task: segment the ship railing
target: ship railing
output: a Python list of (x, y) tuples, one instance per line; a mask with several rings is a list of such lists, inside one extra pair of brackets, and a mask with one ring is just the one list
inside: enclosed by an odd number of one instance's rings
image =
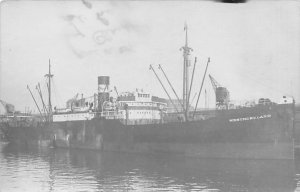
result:
[(106, 119), (120, 119), (122, 118), (122, 114), (117, 111), (104, 111), (100, 113), (100, 116), (105, 118)]

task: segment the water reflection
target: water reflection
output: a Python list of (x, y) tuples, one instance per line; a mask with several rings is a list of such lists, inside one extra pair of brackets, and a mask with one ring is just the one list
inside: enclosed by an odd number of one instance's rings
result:
[(254, 160), (203, 159), (178, 156), (167, 154), (150, 154), (146, 155), (122, 153), (100, 153), (96, 151), (51, 149), (27, 149), (11, 146), (5, 146), (0, 154), (0, 191), (94, 191), (265, 191), (300, 191), (300, 161)]

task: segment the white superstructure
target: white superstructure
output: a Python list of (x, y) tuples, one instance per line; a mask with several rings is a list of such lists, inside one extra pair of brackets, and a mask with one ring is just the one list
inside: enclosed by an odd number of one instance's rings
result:
[(89, 120), (93, 119), (95, 117), (95, 113), (91, 112), (85, 112), (81, 113), (68, 113), (54, 114), (53, 117), (53, 122), (57, 122), (72, 121)]
[(157, 122), (161, 120), (164, 113), (166, 113), (167, 104), (166, 100), (153, 96), (149, 93), (146, 93), (141, 90), (137, 90), (134, 92), (127, 92), (120, 95), (117, 100), (108, 101), (104, 101), (100, 113), (85, 106), (82, 107), (82, 110), (74, 107), (70, 109), (60, 110), (56, 110), (56, 112), (53, 116), (53, 122), (74, 121), (90, 120), (96, 117), (108, 119), (118, 119), (125, 120), (133, 122), (147, 123), (153, 121)]
[(119, 104), (121, 108), (120, 112), (121, 112), (123, 118), (126, 119), (126, 115), (127, 115), (127, 119), (132, 120), (159, 120), (162, 118), (162, 114), (166, 111), (167, 104), (163, 99), (153, 96), (149, 93), (145, 93), (141, 90), (136, 90), (136, 92), (132, 93), (124, 93), (126, 94), (120, 96), (119, 99)]

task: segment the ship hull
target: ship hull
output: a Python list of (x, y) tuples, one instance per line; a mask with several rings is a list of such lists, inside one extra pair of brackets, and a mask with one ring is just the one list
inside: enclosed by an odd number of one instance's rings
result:
[(12, 122), (8, 122), (2, 123), (0, 124), (0, 128), (2, 132), (3, 138), (6, 142), (23, 146), (33, 147), (38, 146), (43, 146), (48, 147), (52, 145), (53, 139), (53, 128), (52, 130), (49, 123), (45, 123), (37, 122), (24, 124), (23, 122), (16, 122), (10, 121)]
[(286, 105), (267, 106), (263, 106), (233, 110), (217, 111), (214, 117), (204, 120), (184, 122), (164, 122), (149, 124), (133, 124), (127, 125), (116, 119), (95, 119), (83, 121), (54, 122), (51, 127), (53, 135), (53, 142), (56, 147), (78, 148), (111, 151), (116, 151), (150, 153), (166, 152), (182, 154), (189, 156), (194, 156), (212, 158), (235, 158), (258, 159), (294, 159), (294, 140), (293, 136), (294, 130), (294, 109), (292, 104), (284, 104)]

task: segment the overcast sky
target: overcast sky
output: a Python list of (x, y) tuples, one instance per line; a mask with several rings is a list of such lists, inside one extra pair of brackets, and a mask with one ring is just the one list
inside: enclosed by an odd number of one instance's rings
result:
[[(222, 85), (229, 89), (232, 100), (248, 100), (263, 97), (277, 101), (283, 95), (293, 95), (298, 103), (300, 99), (300, 27), (300, 4), (295, 1), (250, 1), (244, 4), (226, 4), (207, 1), (101, 1), (6, 1), (1, 3), (1, 66), (0, 99), (4, 100), (15, 105), (17, 109), (23, 111), (26, 106), (35, 109), (34, 103), (26, 87), (30, 86), (38, 100), (38, 96), (35, 86), (39, 81), (42, 86), (44, 95), (46, 95), (45, 75), (48, 69), (48, 60), (51, 59), (52, 70), (54, 74), (53, 83), (53, 106), (65, 107), (65, 101), (71, 98), (77, 93), (83, 93), (85, 97), (97, 92), (97, 76), (106, 75), (111, 76), (111, 87), (116, 86), (119, 92), (132, 91), (138, 88), (162, 97), (166, 96), (153, 73), (149, 69), (149, 64), (157, 65), (161, 64), (177, 91), (181, 96), (183, 58), (180, 49), (185, 43), (184, 22), (188, 23), (189, 44), (193, 49), (191, 60), (198, 59), (192, 96), (199, 90), (207, 58), (211, 58), (208, 72)], [(207, 90), (210, 106), (214, 105), (214, 93), (208, 77), (203, 86)], [(204, 102), (204, 93), (200, 98)]]

